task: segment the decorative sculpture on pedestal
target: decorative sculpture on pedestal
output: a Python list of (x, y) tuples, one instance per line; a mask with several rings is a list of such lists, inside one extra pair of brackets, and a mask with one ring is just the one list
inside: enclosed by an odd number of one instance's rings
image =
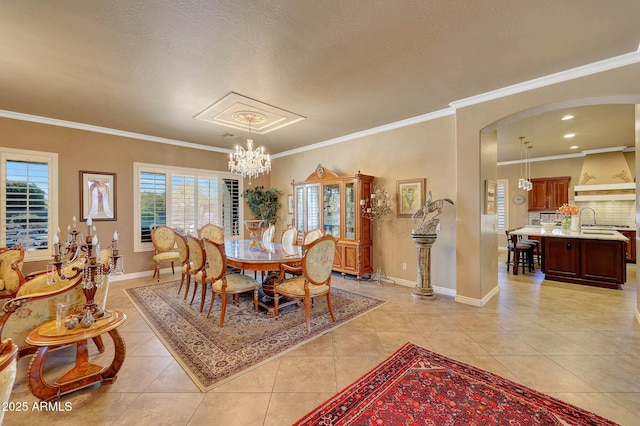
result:
[[(412, 217), (415, 227), (412, 231), (411, 238), (417, 246), (418, 252), (418, 272), (416, 288), (413, 292), (414, 295), (429, 298), (435, 298), (434, 290), (431, 285), (430, 274), (430, 260), (431, 248), (437, 238), (436, 231), (440, 222), (437, 217), (441, 214), (445, 202), (454, 204), (451, 200), (446, 198), (432, 201), (432, 193), (429, 191), (426, 203), (415, 212)], [(430, 217), (432, 213), (437, 213)]]
[(360, 200), (360, 204), (362, 207), (362, 216), (372, 221), (377, 225), (379, 264), (375, 274), (371, 276), (370, 281), (376, 281), (380, 285), (382, 280), (393, 282), (395, 285), (395, 281), (387, 277), (382, 264), (381, 243), (381, 226), (390, 212), (390, 198), (388, 192), (383, 188), (377, 188), (375, 185), (369, 199), (364, 199)]

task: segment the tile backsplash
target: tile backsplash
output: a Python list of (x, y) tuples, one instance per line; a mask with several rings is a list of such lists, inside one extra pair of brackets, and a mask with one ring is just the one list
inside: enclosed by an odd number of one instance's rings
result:
[[(596, 224), (619, 225), (626, 225), (635, 229), (635, 217), (636, 213), (634, 200), (623, 200), (621, 201), (585, 201), (573, 203), (582, 209), (586, 207), (591, 208), (596, 212)], [(529, 223), (545, 222), (550, 221), (558, 222), (562, 219), (562, 215), (554, 213), (529, 212)], [(582, 216), (583, 222), (591, 224), (594, 216), (591, 211), (585, 211)]]

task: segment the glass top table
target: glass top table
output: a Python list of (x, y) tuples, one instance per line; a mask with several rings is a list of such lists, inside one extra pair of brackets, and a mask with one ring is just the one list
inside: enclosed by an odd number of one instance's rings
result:
[(228, 265), (240, 269), (246, 270), (267, 271), (278, 270), (280, 264), (297, 264), (302, 258), (302, 246), (284, 245), (278, 243), (270, 243), (266, 244), (260, 243), (259, 247), (248, 248), (252, 240), (225, 240), (225, 250)]

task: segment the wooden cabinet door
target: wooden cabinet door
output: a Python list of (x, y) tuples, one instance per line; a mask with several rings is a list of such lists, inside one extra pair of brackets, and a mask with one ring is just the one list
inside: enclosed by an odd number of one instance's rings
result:
[(568, 203), (568, 195), (569, 181), (566, 179), (559, 179), (557, 180), (551, 180), (547, 182), (547, 199), (548, 201), (547, 208), (551, 209), (556, 210), (564, 204)]
[(543, 272), (547, 274), (568, 277), (579, 277), (580, 273), (580, 252), (581, 248), (579, 239), (571, 238), (566, 238), (548, 237), (542, 239), (543, 243)]
[(532, 190), (528, 193), (529, 210), (544, 210), (546, 207), (547, 181), (542, 181), (532, 180)]
[(603, 281), (608, 281), (618, 283), (624, 283), (625, 279), (622, 275), (625, 267), (626, 259), (623, 243), (625, 242), (590, 239), (585, 239), (580, 241), (583, 261), (581, 263), (581, 271), (580, 275), (582, 278)]

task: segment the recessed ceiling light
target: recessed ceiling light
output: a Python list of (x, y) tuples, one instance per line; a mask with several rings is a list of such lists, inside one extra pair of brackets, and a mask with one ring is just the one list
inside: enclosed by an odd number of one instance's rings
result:
[(571, 138), (575, 137), (575, 133), (568, 133), (564, 135), (564, 138)]
[(572, 145), (574, 146), (570, 146), (569, 149), (577, 149), (580, 147), (576, 145)]
[(565, 121), (568, 120), (572, 119), (575, 117), (572, 115), (566, 115), (561, 118), (561, 120)]

